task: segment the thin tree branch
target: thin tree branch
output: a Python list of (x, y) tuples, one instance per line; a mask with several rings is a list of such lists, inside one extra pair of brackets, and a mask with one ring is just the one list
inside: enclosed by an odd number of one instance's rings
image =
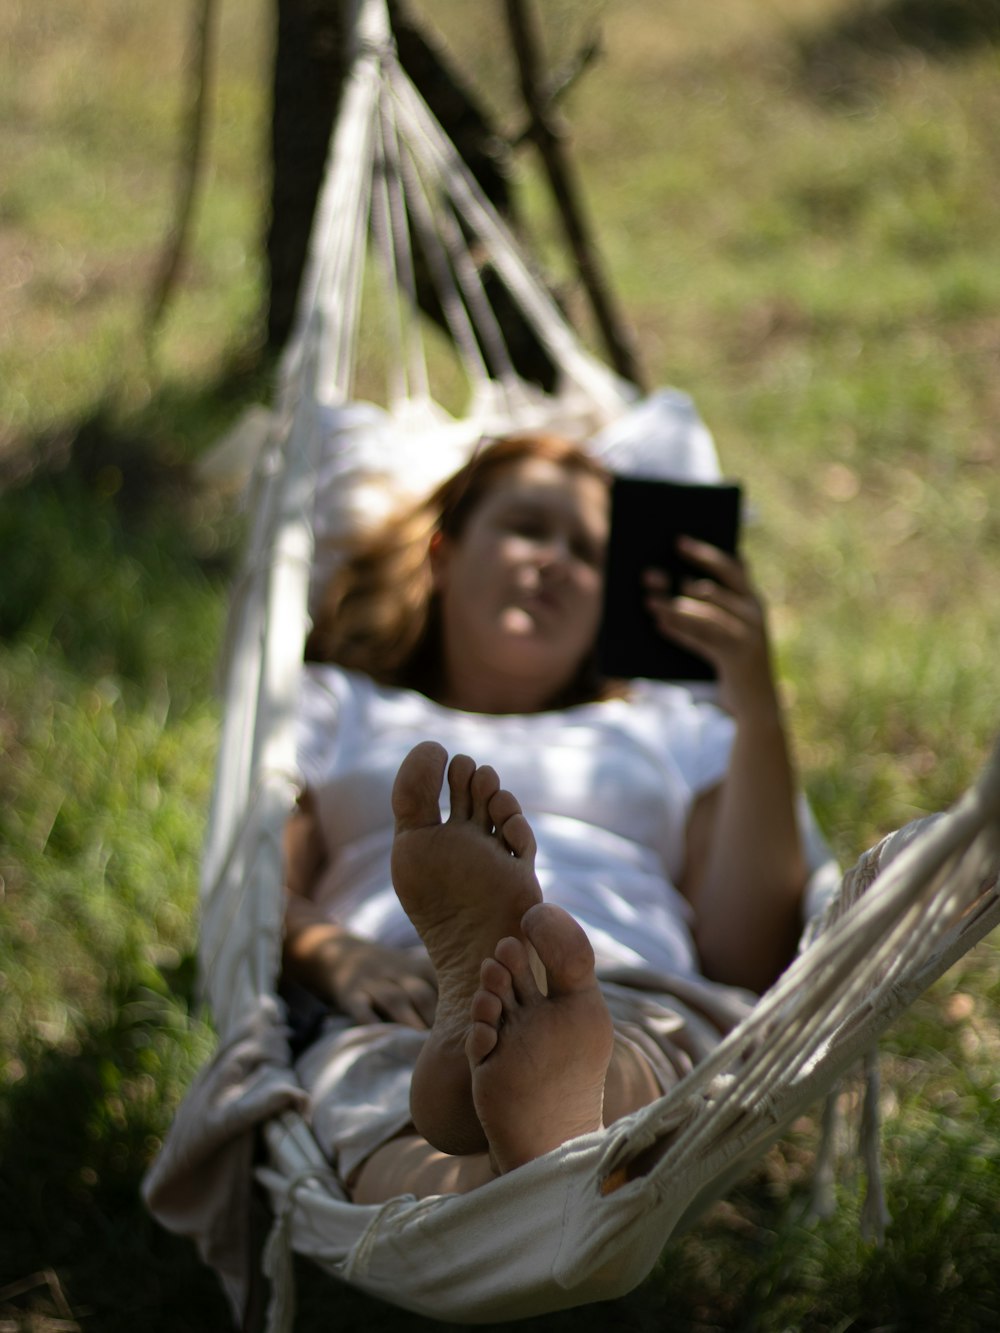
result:
[[(599, 31), (585, 41), (573, 59), (566, 64), (561, 70), (557, 70), (548, 83), (544, 96), (545, 111), (547, 116), (554, 112), (563, 98), (570, 92), (593, 62), (601, 56), (602, 49)], [(531, 137), (531, 124), (529, 123), (517, 134), (512, 136), (508, 141), (511, 149), (517, 149), (523, 142)]]
[(624, 324), (615, 308), (587, 222), (583, 203), (562, 138), (550, 118), (550, 103), (545, 95), (545, 81), (541, 74), (539, 53), (541, 44), (536, 15), (529, 0), (506, 0), (507, 19), (518, 68), (521, 92), (530, 118), (529, 134), (539, 149), (565, 233), (612, 364), (618, 374), (642, 388), (646, 383)]
[(148, 295), (143, 323), (144, 340), (148, 348), (156, 336), (176, 284), (178, 274), (186, 253), (202, 171), (206, 134), (208, 95), (213, 53), (213, 28), (218, 0), (194, 0), (194, 13), (187, 64), (187, 93), (183, 119), (182, 139), (185, 146), (179, 165), (174, 218), (166, 239)]

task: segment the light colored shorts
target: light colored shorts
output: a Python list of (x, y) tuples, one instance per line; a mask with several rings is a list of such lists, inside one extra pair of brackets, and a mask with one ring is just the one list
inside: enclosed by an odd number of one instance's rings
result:
[[(344, 1182), (377, 1149), (410, 1125), (409, 1100), (411, 1073), (427, 1034), (396, 1024), (357, 1025), (338, 1015), (328, 1017), (317, 1040), (299, 1057), (295, 1069), (311, 1098), (311, 1127), (322, 1149)], [(617, 1040), (643, 1055), (665, 1093), (718, 1045), (749, 1011), (755, 998), (750, 993), (697, 979), (629, 971), (601, 977), (601, 987), (613, 1019)]]

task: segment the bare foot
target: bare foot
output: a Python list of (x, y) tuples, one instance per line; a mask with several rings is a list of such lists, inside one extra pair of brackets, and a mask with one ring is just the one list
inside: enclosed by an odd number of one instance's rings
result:
[(400, 901), (424, 943), (437, 974), (438, 1000), (433, 1028), (417, 1062), (411, 1086), (411, 1114), (419, 1134), (440, 1151), (459, 1155), (483, 1150), (487, 1143), (475, 1111), (465, 1047), (472, 998), (478, 988), (481, 961), (492, 954), (503, 936), (519, 936), (521, 917), (542, 898), (534, 870), (535, 839), (515, 797), (501, 788), (495, 771), (459, 754), (448, 768), (451, 810), (448, 822), (441, 822), (439, 800), (447, 756), (440, 744), (425, 742), (415, 747), (401, 765), (391, 796), (396, 825), (391, 865), (393, 884)]
[(604, 1088), (614, 1040), (612, 1022), (595, 977), (593, 951), (584, 931), (568, 913), (551, 903), (532, 907), (523, 917), (522, 930), (546, 968), (548, 994), (539, 990), (523, 941), (505, 937), (482, 966), (480, 987), (471, 1004), (472, 1023), (466, 1043), (475, 1107), (486, 1134), (495, 1167), (503, 1174), (557, 1147), (570, 1139), (602, 1127)]

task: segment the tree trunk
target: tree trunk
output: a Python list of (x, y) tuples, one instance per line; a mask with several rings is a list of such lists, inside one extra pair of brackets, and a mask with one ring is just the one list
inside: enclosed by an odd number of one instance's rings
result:
[(310, 230), (330, 136), (345, 72), (343, 6), (340, 0), (277, 0), (271, 148), (272, 172), (271, 208), (266, 239), (266, 254), (269, 274), (267, 346), (276, 353), (282, 348), (292, 328), (299, 285), (305, 261)]
[[(314, 212), (346, 67), (346, 37), (343, 0), (277, 0), (277, 35), (274, 73), (272, 135), (272, 200), (266, 248), (269, 272), (268, 349), (278, 353), (291, 331)], [(418, 28), (398, 0), (390, 0), (390, 15), (400, 60), (483, 189), (501, 213), (512, 214), (512, 195), (496, 147), (500, 136), (439, 45)], [(505, 335), (513, 364), (521, 375), (549, 389), (555, 380), (552, 362), (501, 284), (486, 271), (483, 281)], [(432, 284), (421, 280), (418, 252), (418, 299), (429, 316), (445, 327)]]

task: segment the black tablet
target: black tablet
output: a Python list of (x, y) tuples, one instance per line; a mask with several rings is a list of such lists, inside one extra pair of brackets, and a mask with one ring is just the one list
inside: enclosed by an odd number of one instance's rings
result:
[(598, 641), (598, 660), (601, 671), (608, 677), (706, 681), (715, 679), (715, 669), (705, 660), (659, 634), (645, 605), (644, 571), (651, 568), (663, 569), (670, 578), (670, 592), (675, 595), (684, 579), (707, 576), (705, 571), (685, 560), (677, 550), (677, 538), (684, 535), (701, 539), (734, 555), (738, 549), (743, 489), (735, 483), (705, 484), (683, 483), (615, 477), (612, 488), (611, 525), (605, 572), (604, 605)]

